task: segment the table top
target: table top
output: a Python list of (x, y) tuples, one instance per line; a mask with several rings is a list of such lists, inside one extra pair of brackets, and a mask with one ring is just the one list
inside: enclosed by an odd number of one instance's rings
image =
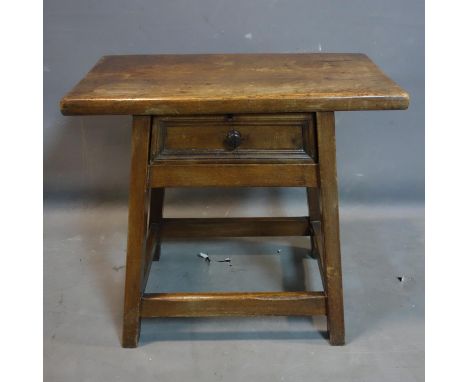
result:
[(409, 102), (408, 94), (387, 76), (364, 54), (311, 53), (290, 54), (201, 54), (179, 55), (130, 55), (104, 56), (94, 67), (61, 101), (61, 110), (64, 115), (87, 115), (110, 114), (150, 115), (242, 113), (306, 112), (321, 111), (407, 109)]

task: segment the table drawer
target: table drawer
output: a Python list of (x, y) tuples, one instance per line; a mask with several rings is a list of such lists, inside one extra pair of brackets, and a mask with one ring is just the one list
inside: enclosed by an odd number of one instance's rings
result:
[(169, 159), (230, 159), (234, 158), (253, 159), (283, 159), (287, 158), (296, 159), (315, 159), (315, 138), (311, 114), (285, 114), (253, 115), (228, 115), (155, 117), (153, 121), (151, 157), (153, 161)]

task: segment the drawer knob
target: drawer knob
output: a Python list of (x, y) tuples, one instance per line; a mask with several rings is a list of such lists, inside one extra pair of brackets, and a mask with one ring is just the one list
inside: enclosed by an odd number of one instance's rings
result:
[(238, 147), (240, 145), (241, 141), (241, 135), (239, 131), (232, 129), (227, 134), (226, 140), (227, 144), (230, 149), (234, 149)]

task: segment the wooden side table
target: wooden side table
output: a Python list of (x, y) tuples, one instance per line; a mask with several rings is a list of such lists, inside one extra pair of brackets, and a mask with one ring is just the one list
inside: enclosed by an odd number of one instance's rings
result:
[[(332, 345), (341, 345), (345, 342), (338, 209), (334, 111), (404, 109), (408, 107), (409, 95), (382, 73), (367, 56), (360, 54), (218, 54), (214, 55), (140, 55), (103, 57), (76, 87), (61, 100), (61, 110), (64, 115), (133, 114), (128, 237), (125, 289), (123, 347), (137, 347), (141, 318), (163, 317), (285, 315), (327, 315), (329, 340)], [(310, 236), (312, 249), (316, 255), (324, 287), (324, 291), (211, 293), (145, 293), (145, 286), (153, 260), (159, 259), (160, 244), (163, 238), (208, 236)], [(307, 187), (309, 216), (292, 218), (278, 217), (272, 218), (178, 219), (162, 217), (165, 187)]]

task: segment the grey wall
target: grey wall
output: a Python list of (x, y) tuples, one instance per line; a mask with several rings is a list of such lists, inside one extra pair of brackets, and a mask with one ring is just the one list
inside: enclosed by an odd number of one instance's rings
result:
[[(62, 117), (59, 111), (58, 101), (92, 66), (104, 54), (223, 52), (362, 52), (367, 54), (389, 75), (411, 94), (411, 103), (408, 111), (337, 113), (337, 143), (341, 197), (345, 201), (361, 203), (370, 202), (390, 203), (423, 201), (424, 195), (424, 1), (420, 0), (329, 0), (325, 1), (311, 0), (199, 0), (131, 0), (44, 0), (44, 189), (47, 200), (75, 198), (81, 200), (125, 200), (128, 184), (130, 137), (130, 117)], [(296, 190), (265, 191), (264, 196), (287, 202), (300, 195)], [(172, 200), (187, 196), (187, 191), (177, 191)], [(249, 197), (249, 191), (242, 191), (242, 197)]]

